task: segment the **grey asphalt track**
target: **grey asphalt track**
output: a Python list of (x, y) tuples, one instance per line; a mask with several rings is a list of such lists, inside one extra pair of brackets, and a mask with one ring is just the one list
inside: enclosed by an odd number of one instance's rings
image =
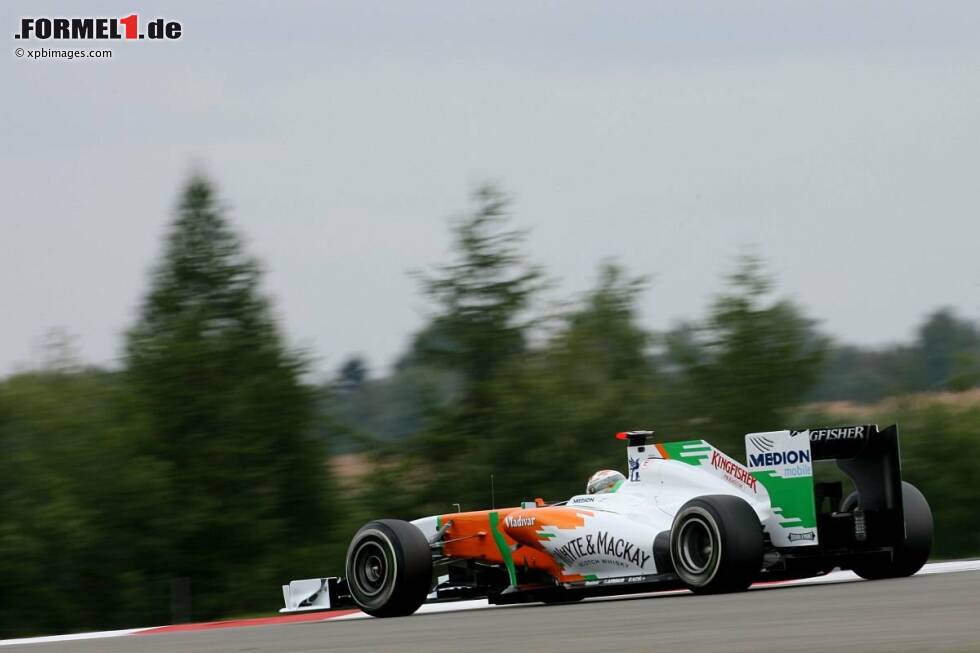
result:
[(332, 651), (388, 652), (392, 651), (492, 653), (542, 651), (579, 652), (687, 651), (752, 652), (777, 651), (798, 652), (907, 651), (980, 652), (980, 572), (962, 572), (894, 580), (758, 589), (740, 595), (635, 597), (551, 606), (536, 605), (420, 615), (396, 619), (323, 622), (178, 633), (9, 647), (5, 652), (160, 653), (168, 652), (229, 653), (315, 652)]

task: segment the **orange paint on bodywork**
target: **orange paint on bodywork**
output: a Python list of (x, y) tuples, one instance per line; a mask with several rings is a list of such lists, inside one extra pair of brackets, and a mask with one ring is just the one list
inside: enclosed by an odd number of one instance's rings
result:
[(440, 523), (452, 522), (444, 537), (443, 552), (450, 557), (483, 561), (499, 564), (504, 564), (503, 557), (493, 537), (489, 515), (495, 511), (499, 516), (499, 530), (511, 552), (514, 565), (519, 569), (535, 569), (547, 573), (560, 581), (569, 582), (584, 579), (578, 575), (564, 575), (562, 566), (543, 548), (542, 541), (547, 538), (541, 535), (546, 527), (564, 530), (576, 529), (584, 526), (586, 518), (594, 514), (590, 511), (559, 506), (525, 509), (518, 508), (505, 508), (493, 511), (481, 511), (447, 514), (440, 516)]

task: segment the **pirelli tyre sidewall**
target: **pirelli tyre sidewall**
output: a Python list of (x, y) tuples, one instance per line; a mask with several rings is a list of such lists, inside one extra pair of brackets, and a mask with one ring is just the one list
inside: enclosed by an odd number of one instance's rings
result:
[(379, 617), (402, 616), (414, 613), (424, 601), (430, 589), (432, 574), (431, 555), (426, 537), (413, 525), (405, 521), (384, 519), (370, 522), (361, 528), (353, 537), (347, 553), (346, 570), (348, 585), (355, 603), (366, 613)]
[(675, 573), (688, 588), (697, 593), (714, 593), (745, 590), (757, 576), (761, 568), (764, 544), (762, 526), (755, 512), (747, 502), (738, 497), (727, 495), (707, 495), (687, 501), (676, 515), (670, 532), (670, 556)]

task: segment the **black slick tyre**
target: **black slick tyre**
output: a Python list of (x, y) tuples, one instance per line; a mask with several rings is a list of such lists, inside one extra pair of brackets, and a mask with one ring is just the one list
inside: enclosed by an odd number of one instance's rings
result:
[(410, 523), (401, 520), (383, 519), (367, 523), (353, 537), (347, 553), (346, 566), (347, 581), (354, 601), (364, 612), (377, 617), (405, 616), (414, 613), (425, 600), (430, 589), (432, 574), (431, 554), (427, 540), (420, 530)]
[(696, 593), (710, 594), (745, 590), (758, 577), (762, 564), (764, 546), (762, 525), (756, 513), (744, 499), (729, 495), (706, 495), (691, 500), (684, 504), (675, 516), (670, 534), (670, 554), (674, 571), (683, 584)]
[[(863, 561), (859, 560), (852, 565), (852, 569), (858, 576), (870, 580), (912, 576), (926, 563), (932, 548), (934, 525), (931, 510), (923, 494), (913, 484), (902, 481), (902, 496), (905, 519), (905, 539), (895, 545), (891, 561), (878, 559)], [(842, 511), (849, 512), (859, 505), (860, 497), (853, 493), (842, 502)]]

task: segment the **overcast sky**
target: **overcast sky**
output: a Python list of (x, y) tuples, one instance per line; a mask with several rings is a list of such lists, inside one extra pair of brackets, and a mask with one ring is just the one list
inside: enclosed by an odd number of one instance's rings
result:
[[(322, 373), (334, 369), (348, 353), (362, 353), (378, 373), (385, 369), (424, 320), (426, 306), (407, 272), (447, 260), (447, 219), (467, 206), (469, 191), (482, 180), (497, 180), (514, 198), (517, 223), (530, 228), (529, 251), (560, 283), (553, 296), (569, 296), (591, 287), (599, 261), (610, 257), (653, 279), (642, 305), (645, 323), (656, 329), (701, 314), (740, 252), (750, 246), (766, 258), (783, 294), (794, 297), (832, 336), (864, 345), (909, 339), (924, 313), (947, 304), (969, 318), (980, 319), (980, 2), (739, 2), (367, 2), (267, 3), (3, 2), (0, 13), (9, 51), (1, 56), (0, 246), (0, 375), (36, 359), (39, 339), (52, 326), (74, 333), (85, 361), (113, 364), (143, 294), (182, 183), (196, 165), (215, 179), (236, 227), (267, 269), (265, 286), (292, 342), (312, 349)], [(31, 61), (14, 57), (15, 47), (103, 47), (101, 43), (14, 41), (22, 16), (126, 16), (180, 19), (185, 33), (177, 42), (109, 42), (112, 60)]]

